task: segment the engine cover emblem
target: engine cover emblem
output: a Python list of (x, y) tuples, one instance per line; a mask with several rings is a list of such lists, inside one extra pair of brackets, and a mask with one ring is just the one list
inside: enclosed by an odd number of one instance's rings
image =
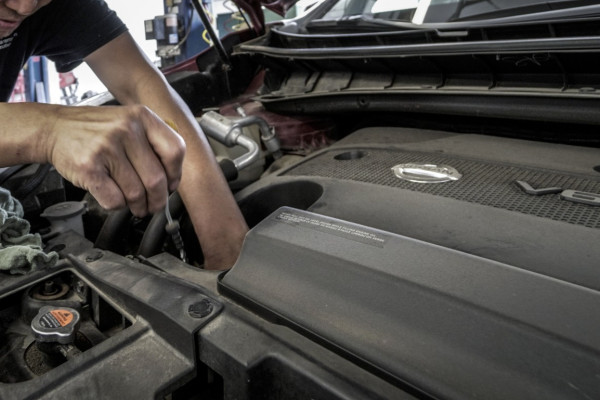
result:
[(399, 164), (391, 168), (396, 177), (407, 181), (419, 183), (440, 183), (459, 180), (463, 175), (454, 168), (447, 165), (441, 165), (421, 163), (406, 163), (404, 164)]

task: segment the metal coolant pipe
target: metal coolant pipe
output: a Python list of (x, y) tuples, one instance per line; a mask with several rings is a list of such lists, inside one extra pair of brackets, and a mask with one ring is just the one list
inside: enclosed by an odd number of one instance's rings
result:
[[(207, 135), (228, 147), (232, 147), (236, 145), (242, 146), (248, 151), (241, 156), (233, 160), (235, 167), (240, 170), (248, 166), (257, 160), (260, 155), (258, 144), (251, 139), (242, 134), (243, 127), (257, 123), (253, 120), (257, 117), (247, 117), (237, 121), (230, 120), (229, 118), (225, 117), (214, 111), (209, 111), (202, 116), (199, 121), (201, 127)], [(252, 122), (246, 121), (245, 120), (252, 119)]]
[(247, 149), (248, 152), (237, 158), (233, 160), (234, 164), (238, 170), (240, 170), (250, 165), (259, 158), (259, 148), (256, 142), (245, 136), (241, 135), (241, 129), (236, 129), (240, 134), (236, 138), (236, 143), (241, 146)]

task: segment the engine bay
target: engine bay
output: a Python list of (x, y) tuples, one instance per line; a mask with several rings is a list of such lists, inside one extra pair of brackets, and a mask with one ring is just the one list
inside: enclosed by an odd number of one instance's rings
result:
[[(573, 2), (499, 2), (372, 2), (327, 0), (313, 4), (300, 17), (266, 25), (262, 7), (284, 12), (294, 1), (268, 2), (234, 0), (251, 25), (221, 38), (207, 31), (213, 44), (199, 55), (161, 69), (171, 87), (189, 108), (207, 138), (249, 229), (236, 264), (226, 271), (205, 270), (203, 252), (187, 213), (204, 204), (184, 204), (177, 191), (170, 195), (166, 210), (140, 219), (126, 209), (106, 212), (91, 195), (69, 183), (50, 165), (18, 165), (0, 170), (0, 357), (0, 399), (163, 399), (168, 400), (329, 399), (599, 399), (600, 393), (600, 141), (598, 137), (600, 95), (598, 5)], [(77, 106), (119, 105), (109, 92), (80, 102)], [(410, 10), (423, 12), (432, 4), (432, 21), (405, 20)], [(195, 9), (209, 26), (207, 13), (196, 0)], [(447, 23), (431, 23), (444, 13), (450, 13)], [(488, 10), (456, 20), (461, 12)]]
[[(181, 220), (183, 240), (191, 260), (184, 263), (165, 232), (153, 239), (148, 255), (139, 250), (146, 234), (165, 222), (140, 221), (126, 214), (106, 217), (101, 225), (88, 197), (82, 221), (83, 233), (71, 225), (60, 229), (41, 222), (40, 199), (71, 201), (72, 192), (50, 172), (39, 196), (28, 206), (32, 229), (42, 233), (46, 250), (60, 254), (55, 266), (22, 275), (4, 274), (0, 283), (1, 351), (0, 397), (8, 399), (84, 397), (175, 398), (461, 398), (468, 396), (495, 398), (576, 398), (581, 393), (598, 394), (598, 313), (600, 281), (596, 272), (600, 253), (600, 207), (594, 204), (600, 192), (600, 169), (595, 148), (412, 128), (376, 127), (360, 129), (320, 149), (303, 154), (286, 152), (276, 170), (259, 160), (261, 176), (237, 191), (236, 199), (251, 229), (235, 267), (223, 273), (201, 269), (201, 255), (186, 230), (185, 213), (172, 201), (172, 214)], [(42, 314), (73, 313), (80, 318), (67, 345), (59, 342), (62, 330), (48, 344), (30, 327), (42, 308)], [(445, 182), (434, 181), (450, 171), (458, 171)], [(555, 379), (557, 374), (572, 384), (566, 386)], [(408, 178), (398, 176), (399, 164)]]

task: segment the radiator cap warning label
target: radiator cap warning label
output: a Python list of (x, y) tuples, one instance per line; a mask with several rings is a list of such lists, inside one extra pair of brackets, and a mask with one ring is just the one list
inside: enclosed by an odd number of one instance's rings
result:
[(63, 327), (69, 324), (73, 319), (73, 313), (65, 309), (55, 309), (48, 312), (41, 317), (40, 322), (41, 325), (47, 328), (56, 328)]

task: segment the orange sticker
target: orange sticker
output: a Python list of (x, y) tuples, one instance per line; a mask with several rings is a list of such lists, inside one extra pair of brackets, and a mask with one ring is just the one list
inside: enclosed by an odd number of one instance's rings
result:
[(63, 327), (69, 324), (73, 319), (73, 314), (67, 310), (59, 309), (58, 310), (54, 310), (50, 311), (50, 313), (59, 323), (62, 327)]

